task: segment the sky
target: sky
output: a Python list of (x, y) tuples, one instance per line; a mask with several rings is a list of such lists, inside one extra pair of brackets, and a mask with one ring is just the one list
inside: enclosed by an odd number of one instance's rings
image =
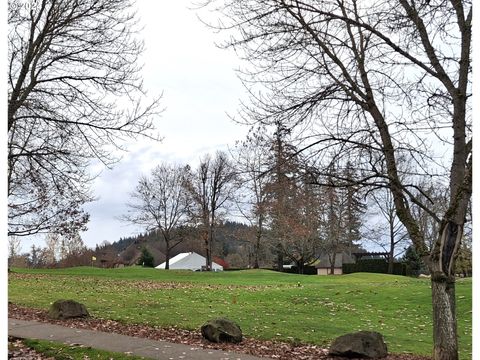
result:
[[(161, 107), (166, 109), (157, 120), (158, 133), (163, 139), (161, 143), (144, 139), (127, 145), (130, 152), (122, 154), (122, 159), (112, 170), (104, 169), (93, 185), (94, 195), (98, 200), (85, 206), (85, 210), (90, 213), (89, 229), (81, 234), (83, 240), (89, 248), (106, 241), (113, 242), (123, 237), (137, 234), (145, 229), (121, 222), (116, 218), (127, 211), (126, 202), (142, 174), (148, 175), (153, 168), (162, 162), (188, 164), (195, 166), (201, 156), (207, 153), (213, 153), (218, 149), (226, 149), (245, 136), (248, 129), (233, 122), (226, 114), (234, 115), (244, 91), (235, 71), (239, 66), (239, 60), (232, 51), (218, 48), (214, 43), (221, 38), (197, 18), (198, 13), (189, 1), (157, 2), (150, 1), (137, 1), (139, 20), (144, 27), (141, 35), (145, 42), (145, 52), (143, 58), (144, 67), (142, 71), (145, 87), (152, 96), (163, 93)], [(94, 165), (91, 170), (96, 172), (102, 169), (100, 165)], [(202, 16), (209, 16), (202, 10)]]
[[(156, 123), (159, 134), (164, 139), (160, 143), (143, 139), (128, 145), (129, 152), (123, 154), (122, 160), (111, 170), (104, 170), (94, 183), (94, 195), (99, 199), (85, 207), (91, 217), (88, 231), (82, 233), (82, 238), (87, 246), (91, 247), (106, 240), (112, 242), (124, 237), (137, 234), (145, 230), (122, 222), (115, 218), (127, 211), (126, 202), (142, 174), (148, 175), (151, 170), (161, 162), (190, 164), (194, 166), (203, 154), (213, 153), (218, 149), (226, 149), (234, 144), (235, 140), (241, 140), (248, 129), (233, 122), (226, 114), (234, 114), (238, 107), (244, 88), (234, 72), (239, 66), (239, 61), (232, 51), (220, 49), (214, 44), (221, 39), (197, 18), (198, 11), (192, 9), (189, 1), (155, 2), (140, 0), (137, 4), (140, 22), (144, 27), (142, 33), (146, 48), (143, 58), (144, 65), (143, 72), (145, 87), (151, 95), (163, 94), (160, 107), (166, 108)], [(202, 12), (203, 16), (209, 15)]]
[[(199, 21), (190, 1), (178, 0), (164, 2), (137, 1), (138, 16), (143, 29), (140, 35), (145, 43), (145, 51), (142, 59), (144, 66), (142, 72), (145, 88), (152, 97), (162, 94), (161, 107), (165, 109), (156, 122), (158, 133), (163, 139), (161, 143), (140, 138), (137, 142), (126, 144), (130, 152), (120, 154), (123, 158), (110, 170), (99, 164), (91, 164), (92, 173), (102, 172), (93, 184), (93, 194), (98, 200), (83, 207), (91, 215), (87, 231), (80, 234), (86, 246), (92, 247), (105, 241), (112, 242), (144, 231), (144, 229), (121, 222), (116, 218), (127, 211), (126, 202), (142, 174), (148, 175), (153, 168), (162, 162), (196, 165), (202, 155), (221, 149), (225, 150), (246, 135), (248, 128), (234, 123), (226, 114), (234, 115), (244, 94), (243, 86), (234, 71), (241, 65), (233, 51), (218, 48), (214, 43), (221, 40), (218, 34)], [(43, 238), (22, 239), (22, 249), (27, 252), (33, 243), (45, 246)], [(209, 15), (202, 11), (203, 17)]]

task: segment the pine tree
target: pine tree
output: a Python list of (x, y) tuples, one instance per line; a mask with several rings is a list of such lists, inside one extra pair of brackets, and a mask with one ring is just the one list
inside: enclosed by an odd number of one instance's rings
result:
[(146, 247), (143, 247), (142, 250), (141, 256), (138, 262), (138, 264), (143, 266), (144, 267), (154, 267), (154, 258), (152, 254), (150, 253)]

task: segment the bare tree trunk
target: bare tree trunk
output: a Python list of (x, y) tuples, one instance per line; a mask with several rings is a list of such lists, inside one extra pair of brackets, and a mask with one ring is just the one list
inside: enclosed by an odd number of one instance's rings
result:
[(257, 269), (259, 268), (259, 255), (260, 245), (262, 237), (263, 231), (263, 217), (261, 214), (258, 220), (258, 226), (256, 234), (256, 241), (254, 244), (254, 268)]
[(458, 360), (458, 351), (457, 332), (455, 308), (455, 276), (447, 277), (440, 275), (432, 275), (432, 296), (434, 331), (433, 335), (434, 341), (434, 360)]
[(393, 223), (394, 219), (391, 219), (390, 224), (389, 222), (390, 238), (390, 247), (388, 263), (388, 274), (393, 274), (394, 253), (395, 241), (395, 236), (394, 225)]
[(298, 275), (299, 274), (304, 274), (304, 264), (303, 259), (297, 262)]
[(432, 274), (432, 294), (433, 320), (434, 360), (458, 360), (457, 324), (456, 320), (455, 291), (454, 260), (458, 251), (460, 241), (463, 235), (463, 225), (456, 224), (452, 221), (444, 221), (440, 229), (439, 237), (435, 245), (431, 256), (432, 260), (431, 266)]
[(209, 240), (208, 247), (209, 247), (207, 255), (207, 267), (208, 271), (212, 271), (212, 249), (214, 238), (214, 227), (213, 222), (209, 230)]
[(206, 259), (206, 265), (207, 271), (209, 266), (210, 260), (210, 251), (209, 236), (209, 232), (206, 228), (203, 232), (204, 247)]
[(256, 243), (255, 241), (254, 248), (254, 269), (258, 269), (259, 267), (259, 252), (261, 237), (261, 233), (259, 232), (257, 232)]
[(283, 272), (283, 264), (284, 260), (282, 246), (280, 242), (279, 242), (277, 246), (277, 270), (281, 272)]
[(165, 256), (166, 254), (165, 270), (167, 270), (169, 269), (170, 251), (170, 243), (169, 238), (168, 240), (166, 236), (165, 238), (166, 247)]
[(334, 275), (335, 274), (334, 272), (336, 257), (336, 251), (335, 253), (334, 251), (333, 256), (330, 260), (331, 260), (330, 263), (330, 275)]
[(455, 311), (455, 277), (434, 276), (432, 278), (432, 292), (433, 318), (434, 360), (458, 360), (457, 321)]
[(394, 270), (394, 257), (393, 248), (391, 248), (389, 253), (388, 266), (388, 274), (393, 274)]

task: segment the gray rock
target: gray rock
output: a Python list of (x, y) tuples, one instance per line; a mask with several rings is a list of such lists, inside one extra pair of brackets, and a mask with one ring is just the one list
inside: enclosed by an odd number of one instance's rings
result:
[(356, 333), (350, 333), (336, 338), (331, 345), (329, 350), (329, 354), (335, 356), (339, 356), (351, 358), (382, 358), (387, 356), (387, 347), (381, 334), (377, 332), (365, 331), (361, 331)]
[(209, 341), (218, 343), (225, 342), (238, 343), (242, 341), (242, 332), (240, 328), (237, 324), (230, 320), (223, 318), (217, 318), (209, 321), (202, 325), (201, 330), (202, 336)]
[(63, 319), (84, 317), (88, 317), (89, 313), (84, 305), (73, 300), (58, 300), (52, 304), (49, 310), (49, 316), (54, 319)]

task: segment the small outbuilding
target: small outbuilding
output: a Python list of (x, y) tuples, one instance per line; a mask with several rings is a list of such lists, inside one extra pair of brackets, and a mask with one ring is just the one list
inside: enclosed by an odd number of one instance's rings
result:
[(350, 255), (346, 253), (336, 253), (335, 258), (333, 269), (333, 274), (332, 271), (331, 260), (328, 255), (324, 255), (320, 257), (316, 264), (317, 274), (320, 275), (339, 275), (343, 274), (343, 263), (353, 263), (354, 261)]
[[(185, 270), (200, 271), (205, 268), (206, 262), (206, 258), (194, 252), (189, 252), (185, 253), (181, 253), (171, 258), (169, 262), (169, 268), (173, 270)], [(212, 271), (223, 271), (223, 267), (215, 262), (212, 262)], [(165, 269), (166, 262), (163, 263), (155, 267), (157, 269)]]

